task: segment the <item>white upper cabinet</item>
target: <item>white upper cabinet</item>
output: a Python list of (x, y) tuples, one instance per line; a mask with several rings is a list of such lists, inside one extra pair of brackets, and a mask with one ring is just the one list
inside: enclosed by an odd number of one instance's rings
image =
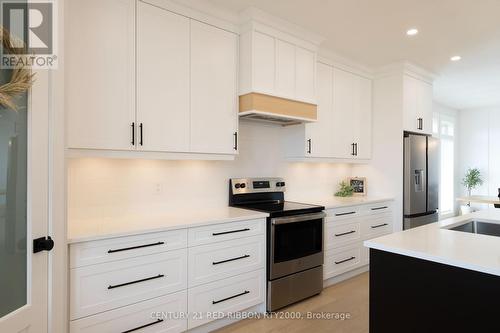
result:
[[(241, 47), (241, 56), (253, 61), (253, 73), (248, 73), (249, 77), (241, 76), (241, 80), (246, 80), (250, 79), (246, 85), (248, 89), (254, 89), (255, 92), (265, 92), (274, 91), (275, 87), (276, 73), (276, 66), (275, 61), (276, 59), (275, 38), (262, 33), (256, 32), (254, 34), (245, 36), (249, 39), (253, 38), (253, 48), (251, 42), (245, 43), (242, 36)], [(244, 72), (250, 71), (251, 67), (251, 63), (245, 63), (241, 60), (241, 71)], [(252, 52), (253, 57), (249, 56)]]
[(191, 19), (191, 152), (203, 153), (234, 154), (237, 150), (237, 91), (238, 39), (236, 34), (200, 22)]
[(239, 94), (243, 95), (255, 92), (272, 96), (309, 103), (316, 104), (316, 67), (317, 45), (297, 38), (264, 25), (253, 23), (248, 26), (241, 36), (240, 45), (240, 87)]
[(303, 101), (313, 102), (317, 101), (316, 90), (316, 54), (313, 52), (298, 46), (295, 50), (295, 78), (296, 76), (295, 94), (297, 99)]
[(67, 68), (66, 77), (67, 139), (67, 143), (70, 148), (121, 150), (132, 150), (136, 148), (132, 143), (132, 125), (135, 121), (135, 46), (134, 36), (135, 14), (135, 0), (130, 0), (71, 0), (67, 3), (68, 27), (66, 39)]
[(333, 156), (336, 136), (334, 132), (333, 97), (333, 68), (329, 66), (318, 62), (317, 69), (318, 90), (317, 93), (318, 102), (317, 115), (317, 122), (305, 124), (305, 129), (306, 139), (305, 144), (306, 156), (315, 157), (328, 158)]
[(432, 111), (433, 89), (432, 84), (409, 75), (405, 74), (403, 77), (403, 108), (404, 130), (414, 132), (428, 134), (432, 134)]
[(318, 62), (317, 67), (317, 82), (318, 118), (317, 122), (296, 126), (285, 127), (287, 156), (294, 158), (304, 157), (309, 158), (323, 158), (348, 160), (365, 159), (370, 159), (372, 151), (372, 80), (351, 72)]
[(275, 88), (277, 95), (285, 97), (291, 99), (295, 99), (295, 85), (296, 81), (295, 76), (296, 76), (295, 69), (296, 60), (295, 53), (295, 47), (293, 44), (280, 40), (276, 40), (276, 86)]
[(137, 113), (138, 149), (149, 151), (172, 152), (189, 152), (190, 146), (190, 19), (142, 2), (138, 2), (137, 13)]
[(371, 94), (372, 88), (372, 81), (371, 80), (344, 70), (334, 68), (334, 91), (333, 96), (334, 130), (338, 135), (335, 141), (334, 148), (334, 156), (338, 158), (365, 159), (371, 158), (372, 111), (372, 98)]
[[(148, 2), (129, 0), (70, 0), (68, 6), (68, 73), (67, 77), (68, 137), (68, 147), (81, 149), (142, 151), (134, 156), (148, 157), (143, 153), (183, 153), (175, 155), (153, 155), (160, 157), (177, 156), (191, 158), (219, 158), (226, 159), (237, 153), (238, 51), (238, 34), (230, 32), (232, 27), (193, 10), (174, 5), (170, 1), (152, 0)], [(270, 81), (274, 88), (275, 71), (271, 70)], [(275, 58), (273, 38), (271, 59)], [(261, 75), (270, 75), (265, 67)], [(225, 24), (223, 28), (216, 27), (218, 23)], [(98, 156), (108, 156), (101, 152)], [(263, 76), (262, 83), (268, 79)], [(200, 19), (210, 23), (201, 23)], [(218, 155), (210, 157), (206, 154)]]

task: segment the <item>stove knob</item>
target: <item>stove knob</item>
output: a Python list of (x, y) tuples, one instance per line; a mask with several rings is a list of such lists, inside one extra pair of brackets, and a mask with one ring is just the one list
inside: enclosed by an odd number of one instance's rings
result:
[(239, 183), (237, 183), (233, 186), (237, 189), (239, 189), (241, 186), (241, 184)]
[(245, 183), (241, 183), (240, 186), (240, 188), (245, 188), (246, 186), (246, 184)]

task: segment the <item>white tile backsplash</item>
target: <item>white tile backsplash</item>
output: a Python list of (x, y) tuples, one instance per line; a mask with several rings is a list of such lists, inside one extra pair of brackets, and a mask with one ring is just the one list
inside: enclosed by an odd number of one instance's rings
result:
[(150, 213), (155, 210), (182, 209), (201, 209), (205, 206), (227, 205), (228, 197), (228, 179), (234, 177), (279, 176), (284, 177), (287, 183), (287, 198), (317, 198), (332, 196), (337, 187), (338, 182), (351, 174), (351, 166), (345, 164), (295, 162), (287, 162), (284, 157), (281, 127), (270, 125), (247, 122), (240, 122), (240, 153), (234, 161), (182, 161), (134, 160), (91, 158), (73, 159), (69, 161), (68, 184), (69, 218), (81, 219), (128, 214)]

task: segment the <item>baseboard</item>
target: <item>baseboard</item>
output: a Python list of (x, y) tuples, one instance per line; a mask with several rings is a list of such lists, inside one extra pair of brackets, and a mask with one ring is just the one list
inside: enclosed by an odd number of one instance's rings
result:
[(324, 288), (328, 287), (353, 277), (366, 272), (369, 271), (369, 265), (365, 265), (356, 269), (328, 279), (324, 280), (323, 284)]

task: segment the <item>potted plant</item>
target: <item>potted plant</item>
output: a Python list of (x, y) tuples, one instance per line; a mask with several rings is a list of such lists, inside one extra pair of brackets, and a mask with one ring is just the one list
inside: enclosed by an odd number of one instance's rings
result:
[[(464, 178), (462, 180), (462, 184), (466, 187), (468, 196), (470, 197), (471, 195), (472, 190), (479, 186), (483, 184), (483, 182), (480, 170), (477, 168), (469, 168), (465, 174)], [(461, 206), (461, 210), (462, 214), (466, 214), (471, 212), (471, 204), (470, 201), (467, 205), (463, 206)]]
[(339, 184), (339, 189), (334, 195), (338, 197), (348, 197), (352, 196), (354, 192), (354, 188), (347, 182), (345, 181), (341, 181)]

